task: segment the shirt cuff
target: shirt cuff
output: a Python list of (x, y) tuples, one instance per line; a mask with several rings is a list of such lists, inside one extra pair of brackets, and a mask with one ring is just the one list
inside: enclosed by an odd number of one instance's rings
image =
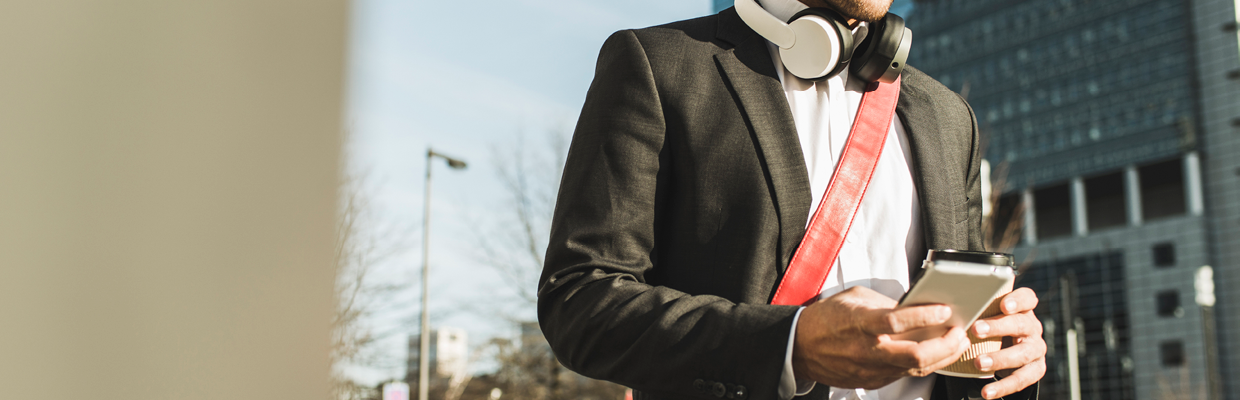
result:
[(815, 386), (816, 382), (808, 379), (803, 380), (795, 378), (792, 365), (792, 356), (797, 324), (801, 313), (806, 307), (800, 307), (794, 316), (787, 344), (785, 356), (785, 361), (778, 388), (778, 397), (782, 400), (788, 400), (795, 396), (801, 396), (809, 393)]

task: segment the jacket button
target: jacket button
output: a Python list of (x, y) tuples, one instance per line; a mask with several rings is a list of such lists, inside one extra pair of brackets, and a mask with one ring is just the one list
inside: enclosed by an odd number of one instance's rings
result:
[(745, 387), (738, 384), (733, 391), (732, 396), (737, 400), (745, 400), (747, 397), (747, 391)]
[(711, 394), (718, 398), (723, 398), (727, 393), (726, 387), (723, 383), (715, 382), (712, 386), (711, 390), (712, 390)]
[(736, 386), (732, 384), (727, 384), (726, 387), (727, 394), (724, 396), (728, 399), (735, 399), (735, 390)]
[(705, 393), (707, 390), (707, 385), (703, 379), (696, 379), (693, 383), (694, 388), (700, 393)]

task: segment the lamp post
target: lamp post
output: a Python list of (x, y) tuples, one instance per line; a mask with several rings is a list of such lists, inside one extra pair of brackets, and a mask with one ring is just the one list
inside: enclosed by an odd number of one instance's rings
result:
[(1209, 400), (1220, 400), (1222, 391), (1221, 384), (1222, 380), (1218, 371), (1218, 358), (1217, 341), (1214, 315), (1213, 311), (1216, 301), (1213, 268), (1209, 266), (1201, 266), (1195, 276), (1194, 284), (1196, 294), (1195, 299), (1201, 311), (1206, 355), (1207, 391)]
[(1060, 277), (1060, 304), (1064, 324), (1067, 329), (1065, 333), (1066, 356), (1068, 363), (1069, 396), (1070, 400), (1081, 400), (1079, 359), (1080, 353), (1079, 345), (1083, 344), (1079, 335), (1083, 332), (1083, 323), (1075, 314), (1077, 307), (1076, 301), (1078, 292), (1076, 275), (1072, 269)]
[(428, 354), (429, 350), (428, 284), (429, 278), (429, 236), (431, 209), (431, 182), (432, 162), (433, 158), (438, 157), (446, 161), (449, 167), (456, 169), (465, 169), (466, 162), (438, 153), (428, 148), (426, 161), (425, 199), (424, 204), (425, 213), (424, 218), (424, 235), (422, 279), (422, 305), (420, 326), (418, 396), (418, 400), (428, 400), (429, 362)]

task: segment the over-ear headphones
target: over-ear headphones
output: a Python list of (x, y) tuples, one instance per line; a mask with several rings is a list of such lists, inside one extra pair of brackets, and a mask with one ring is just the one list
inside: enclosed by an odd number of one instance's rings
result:
[(900, 74), (905, 64), (911, 44), (912, 35), (901, 17), (889, 13), (880, 21), (869, 24), (869, 32), (861, 43), (854, 45), (852, 32), (845, 23), (846, 19), (834, 11), (826, 8), (809, 8), (797, 14), (786, 24), (765, 10), (753, 0), (735, 0), (735, 8), (742, 19), (750, 28), (779, 47), (780, 56), (786, 69), (799, 78), (812, 80), (835, 75), (848, 66), (854, 76), (867, 82), (893, 82)]

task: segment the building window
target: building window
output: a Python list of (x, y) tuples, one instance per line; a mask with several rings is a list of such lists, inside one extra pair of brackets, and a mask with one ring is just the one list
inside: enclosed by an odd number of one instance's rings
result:
[(1172, 267), (1176, 265), (1176, 257), (1174, 243), (1159, 243), (1152, 247), (1153, 262), (1155, 267)]
[(1183, 343), (1180, 341), (1168, 341), (1160, 343), (1160, 356), (1163, 366), (1168, 367), (1176, 367), (1183, 366), (1185, 362)]
[(1088, 228), (1094, 230), (1118, 226), (1124, 226), (1126, 222), (1124, 180), (1121, 172), (1109, 174), (1084, 180), (1087, 206)]
[[(1126, 277), (1125, 257), (1121, 250), (1069, 258), (1041, 257), (1022, 274), (1015, 286), (1031, 288), (1040, 297), (1035, 312), (1043, 323), (1043, 336), (1047, 344), (1046, 363), (1050, 369), (1041, 382), (1040, 393), (1043, 399), (1065, 399), (1069, 398), (1067, 376), (1055, 373), (1058, 364), (1060, 372), (1066, 370), (1068, 351), (1065, 333), (1070, 328), (1075, 328), (1077, 335), (1077, 350), (1086, 354), (1081, 356), (1081, 369), (1080, 392), (1092, 394), (1090, 398), (1116, 400), (1121, 399), (1130, 400), (1139, 398), (1134, 391), (1133, 361), (1128, 358), (1134, 346), (1133, 338), (1146, 333), (1143, 327), (1132, 327), (1129, 316), (1129, 281)], [(1152, 292), (1138, 292), (1140, 296), (1152, 296)], [(1157, 363), (1154, 353), (1151, 363)]]
[(1159, 292), (1156, 296), (1157, 312), (1160, 317), (1183, 317), (1183, 310), (1180, 304), (1180, 297), (1178, 291), (1173, 290)]
[(1037, 235), (1039, 239), (1053, 238), (1070, 235), (1072, 231), (1071, 203), (1069, 185), (1065, 184), (1035, 190), (1034, 197)]
[(1139, 168), (1142, 209), (1145, 220), (1182, 215), (1186, 212), (1183, 171), (1181, 160), (1178, 159), (1145, 166)]

